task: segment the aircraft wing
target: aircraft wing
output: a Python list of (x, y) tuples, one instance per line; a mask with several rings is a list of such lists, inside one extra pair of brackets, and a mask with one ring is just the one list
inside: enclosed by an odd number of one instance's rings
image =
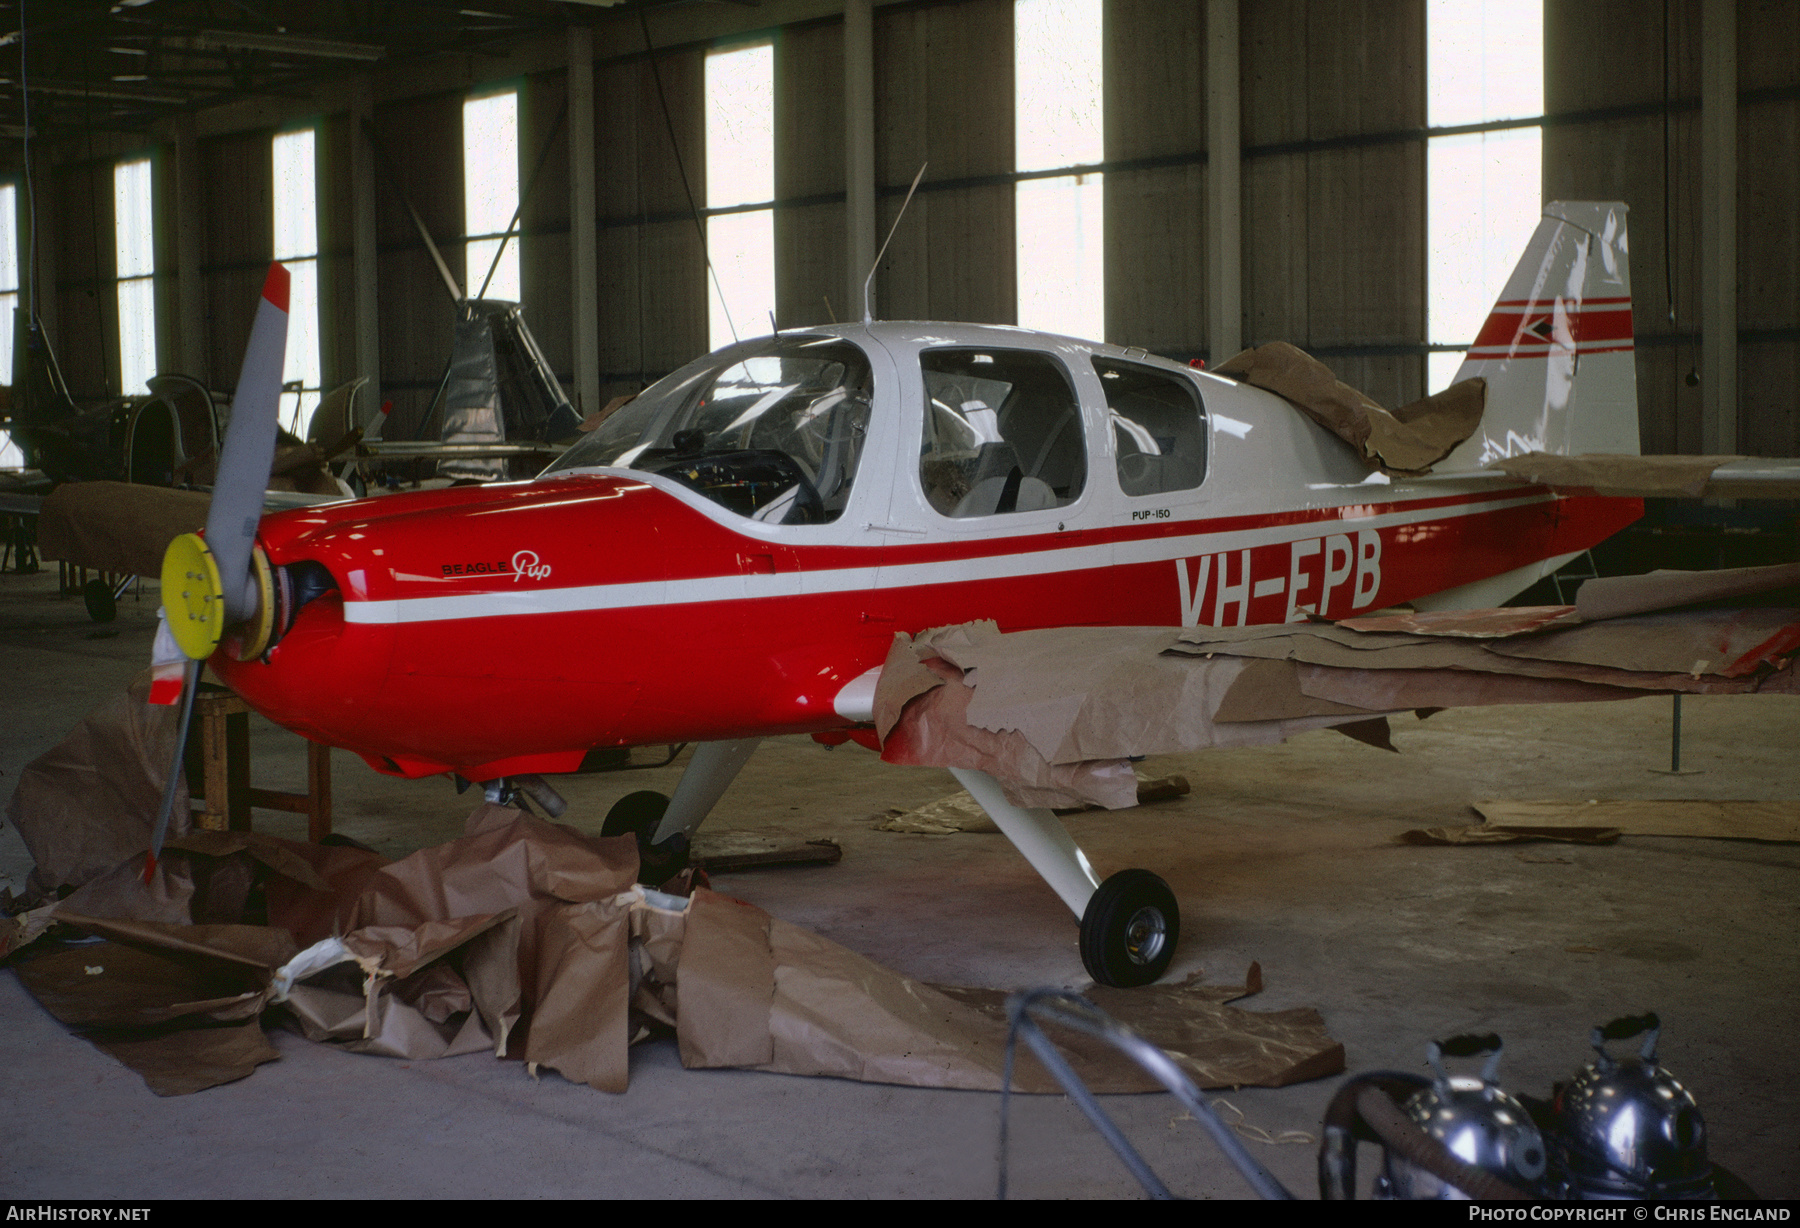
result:
[(1608, 496), (1633, 497), (1772, 499), (1800, 499), (1800, 458), (1763, 458), (1731, 456), (1585, 454), (1573, 456), (1531, 453), (1497, 461), (1482, 470), (1435, 472), (1406, 481), (1429, 483), (1527, 483)]
[[(44, 498), (10, 494), (5, 510), (39, 515), (38, 548), (41, 556), (107, 572), (159, 577), (168, 543), (182, 533), (196, 532), (205, 524), (212, 497), (208, 493), (139, 484), (96, 481), (64, 484)], [(347, 496), (326, 496), (301, 492), (266, 491), (263, 497), (265, 511), (278, 511), (344, 500)], [(10, 505), (30, 500), (36, 507), (15, 509)]]
[(877, 685), (872, 709), (884, 759), (890, 762), (986, 771), (1000, 781), (1012, 803), (1026, 807), (1096, 804), (1116, 809), (1136, 803), (1133, 757), (1275, 743), (1306, 730), (1329, 727), (1391, 750), (1386, 718), (1409, 709), (1627, 699), (1653, 694), (1799, 693), (1800, 610), (1787, 605), (1691, 609), (1694, 602), (1768, 594), (1800, 585), (1800, 564), (1717, 572), (1665, 572), (1589, 581), (1575, 605), (1377, 615), (1341, 621), (1236, 627), (1144, 628), (1070, 627), (1002, 634), (993, 623), (966, 624), (896, 639)]

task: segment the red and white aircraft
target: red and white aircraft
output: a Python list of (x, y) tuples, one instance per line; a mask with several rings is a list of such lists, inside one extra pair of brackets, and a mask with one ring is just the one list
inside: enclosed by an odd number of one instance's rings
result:
[[(870, 720), (875, 679), (896, 632), (991, 618), (1005, 631), (1066, 625), (1236, 625), (1339, 617), (1405, 602), (1428, 608), (1495, 605), (1638, 517), (1640, 501), (1563, 495), (1476, 472), (1492, 459), (1531, 451), (1637, 453), (1638, 435), (1624, 205), (1564, 202), (1551, 205), (1458, 376), (1487, 379), (1486, 411), (1478, 430), (1422, 480), (1375, 475), (1347, 446), (1273, 394), (1135, 350), (995, 326), (894, 322), (809, 328), (742, 343), (697, 360), (639, 394), (533, 481), (397, 495), (267, 515), (257, 527), (254, 575), (224, 587), (263, 595), (211, 660), (216, 672), (257, 710), (310, 739), (354, 751), (380, 772), (410, 777), (453, 772), (482, 783), (575, 770), (594, 748), (700, 742), (667, 810), (637, 817), (657, 844), (692, 833), (763, 736), (845, 730)], [(1010, 807), (990, 779), (960, 775), (1082, 921), (1088, 970), (1112, 983), (1155, 980), (1174, 952), (1179, 910), (1159, 878), (1130, 870), (1101, 885), (1053, 815)]]

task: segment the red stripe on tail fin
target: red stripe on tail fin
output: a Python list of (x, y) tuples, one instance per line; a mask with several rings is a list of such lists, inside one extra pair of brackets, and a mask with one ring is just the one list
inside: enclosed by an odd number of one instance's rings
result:
[(277, 262), (270, 265), (261, 296), (284, 313), (288, 310), (291, 275), (284, 265)]

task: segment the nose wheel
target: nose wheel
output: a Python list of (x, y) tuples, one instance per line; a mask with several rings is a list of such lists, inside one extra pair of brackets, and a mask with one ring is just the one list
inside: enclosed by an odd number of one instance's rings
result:
[(1145, 869), (1127, 869), (1111, 876), (1093, 893), (1080, 922), (1080, 953), (1087, 972), (1100, 984), (1119, 987), (1141, 986), (1158, 980), (1168, 968), (1179, 939), (1180, 921), (1178, 903), (1164, 880)]
[(637, 840), (640, 858), (639, 881), (651, 886), (659, 886), (685, 869), (689, 863), (690, 847), (686, 833), (679, 833), (658, 845), (651, 841), (670, 803), (669, 796), (655, 791), (645, 790), (629, 794), (617, 801), (609, 811), (601, 830), (602, 836), (634, 835)]

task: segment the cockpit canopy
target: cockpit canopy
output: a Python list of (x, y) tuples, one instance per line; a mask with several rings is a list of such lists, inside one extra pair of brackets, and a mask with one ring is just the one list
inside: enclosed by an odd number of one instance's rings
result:
[(628, 468), (666, 476), (739, 514), (772, 524), (823, 524), (837, 519), (847, 505), (867, 432), (873, 388), (869, 362), (859, 347), (838, 338), (800, 335), (764, 338), (711, 354), (670, 374), (613, 413), (547, 469), (545, 474), (590, 467)]

